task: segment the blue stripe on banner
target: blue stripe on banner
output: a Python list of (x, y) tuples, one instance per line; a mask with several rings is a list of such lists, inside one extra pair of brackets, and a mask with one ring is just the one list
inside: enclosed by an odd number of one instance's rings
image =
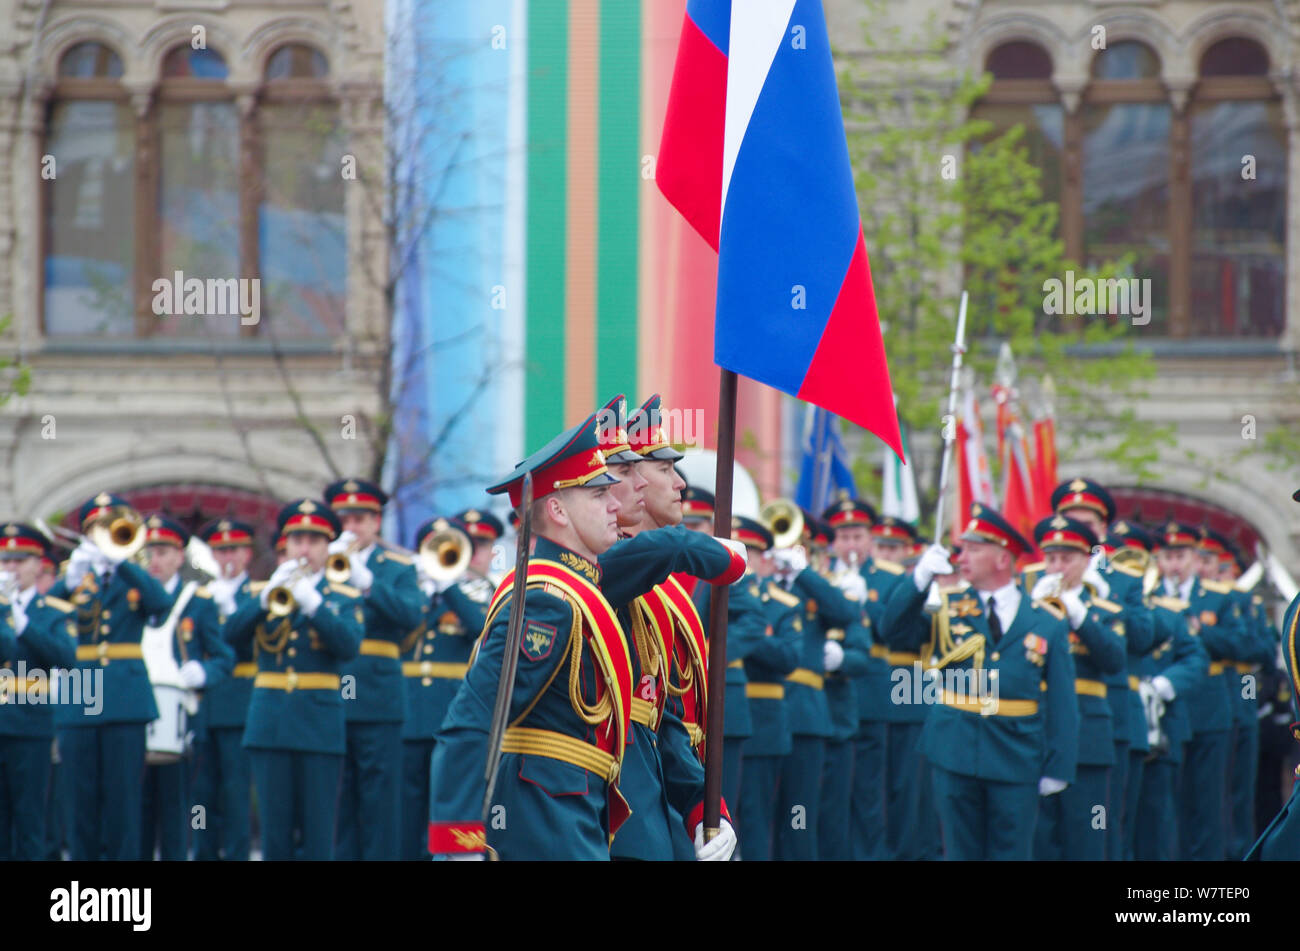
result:
[(799, 391), (836, 301), (857, 242), (860, 225), (832, 60), (820, 0), (798, 0), (742, 141), (728, 191), (721, 226), (715, 353), (716, 363), (792, 394)]
[(730, 26), (731, 0), (688, 0), (686, 13), (697, 27), (724, 55), (728, 53)]

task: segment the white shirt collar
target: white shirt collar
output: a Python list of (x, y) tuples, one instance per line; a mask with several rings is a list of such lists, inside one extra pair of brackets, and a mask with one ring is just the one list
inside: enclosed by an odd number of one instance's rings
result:
[(167, 593), (171, 595), (175, 593), (180, 584), (180, 576), (178, 572), (167, 582), (163, 586)]
[(33, 600), (37, 592), (36, 586), (34, 584), (18, 592), (14, 600), (24, 612)]
[(990, 596), (995, 600), (996, 610), (1004, 632), (1008, 630), (1018, 611), (1022, 593), (1013, 580), (994, 591), (978, 591), (983, 606), (986, 610)]
[(356, 553), (361, 563), (368, 566), (369, 560), (376, 547), (376, 543), (372, 543), (372, 544), (363, 549), (360, 550)]

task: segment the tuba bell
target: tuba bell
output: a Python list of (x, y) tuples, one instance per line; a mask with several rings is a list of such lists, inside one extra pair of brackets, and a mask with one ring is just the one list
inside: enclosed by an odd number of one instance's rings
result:
[(472, 542), (466, 534), (453, 526), (440, 520), (440, 524), (423, 539), (416, 554), (417, 559), (425, 575), (437, 582), (450, 582), (460, 577), (467, 570), (473, 551)]
[(773, 549), (791, 548), (799, 544), (803, 534), (804, 522), (802, 513), (796, 504), (788, 498), (776, 498), (762, 506), (759, 516), (761, 522), (771, 531), (774, 540)]

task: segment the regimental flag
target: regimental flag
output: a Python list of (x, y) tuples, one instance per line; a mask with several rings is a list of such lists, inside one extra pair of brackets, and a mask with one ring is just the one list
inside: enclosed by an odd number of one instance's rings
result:
[[(847, 452), (840, 437), (838, 420), (825, 409), (809, 405), (806, 413), (800, 475), (795, 496), (796, 504), (813, 513), (822, 513), (841, 492), (846, 492), (848, 498), (857, 498), (857, 492)], [(897, 458), (887, 453), (891, 459)]]
[(830, 47), (820, 0), (702, 0), (688, 0), (655, 175), (665, 196), (719, 253), (714, 359), (721, 366), (825, 408), (872, 431), (901, 456), (901, 440), (856, 199)]
[(958, 496), (951, 537), (955, 539), (960, 535), (973, 502), (980, 502), (992, 508), (996, 507), (993, 489), (992, 474), (984, 443), (984, 432), (973, 388), (968, 379), (962, 386), (956, 424), (956, 460), (958, 468), (957, 490)]
[(998, 445), (1003, 485), (1001, 512), (1008, 522), (1027, 538), (1033, 538), (1033, 527), (1044, 517), (1050, 514), (1050, 501), (1039, 497), (1034, 473), (1032, 469), (1028, 438), (1015, 401), (1015, 391), (1008, 385), (998, 384), (993, 387), (993, 394), (997, 404)]
[(881, 514), (898, 518), (915, 526), (919, 520), (919, 505), (906, 425), (899, 423), (904, 453), (902, 460), (887, 449), (883, 449), (882, 470), (883, 480)]
[(1031, 466), (1036, 499), (1050, 501), (1051, 493), (1058, 483), (1054, 420), (1053, 416), (1047, 416), (1034, 421), (1033, 426), (1035, 453)]

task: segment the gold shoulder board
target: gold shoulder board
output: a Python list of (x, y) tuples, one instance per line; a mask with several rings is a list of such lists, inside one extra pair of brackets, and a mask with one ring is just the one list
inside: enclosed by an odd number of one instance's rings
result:
[(955, 585), (949, 586), (940, 586), (938, 590), (939, 594), (944, 595), (953, 594), (968, 590), (970, 584), (964, 580)]
[(770, 584), (768, 588), (768, 593), (771, 598), (788, 607), (794, 607), (800, 605), (800, 599), (792, 594), (786, 591), (775, 584)]
[(1046, 611), (1059, 620), (1066, 618), (1065, 612), (1050, 604), (1045, 603), (1041, 601), (1033, 601), (1034, 606)]
[(248, 586), (250, 594), (259, 595), (263, 589), (267, 586), (268, 582), (263, 580), (264, 581), (252, 581), (248, 582)]
[(44, 603), (66, 613), (70, 613), (74, 611), (74, 605), (67, 601), (56, 597), (45, 595), (43, 598)]
[(1112, 570), (1133, 577), (1140, 578), (1144, 576), (1144, 571), (1137, 568), (1136, 566), (1125, 563), (1110, 561), (1109, 565)]
[(360, 589), (354, 587), (343, 583), (330, 583), (329, 588), (333, 591), (350, 597), (357, 598), (363, 597)]
[(1123, 610), (1122, 606), (1109, 600), (1095, 596), (1091, 599), (1091, 603), (1107, 611), (1114, 613), (1118, 613)]
[(1207, 580), (1202, 580), (1203, 587), (1212, 592), (1223, 594), (1227, 594), (1233, 590), (1231, 584), (1217, 581)]
[(875, 567), (884, 572), (894, 575), (901, 575), (905, 570), (903, 566), (897, 563), (886, 560), (874, 560), (873, 563)]
[(1034, 572), (1042, 572), (1045, 568), (1045, 562), (1041, 561), (1024, 566), (1021, 570), (1021, 574), (1026, 574)]
[(394, 548), (384, 547), (385, 558), (404, 565), (412, 565), (414, 562), (411, 556)]
[(194, 594), (198, 597), (210, 599), (213, 597), (212, 593), (205, 587), (201, 586), (195, 590)]
[(1152, 603), (1158, 606), (1177, 613), (1180, 613), (1187, 610), (1189, 606), (1188, 602), (1176, 597), (1168, 596), (1153, 596), (1151, 599)]

